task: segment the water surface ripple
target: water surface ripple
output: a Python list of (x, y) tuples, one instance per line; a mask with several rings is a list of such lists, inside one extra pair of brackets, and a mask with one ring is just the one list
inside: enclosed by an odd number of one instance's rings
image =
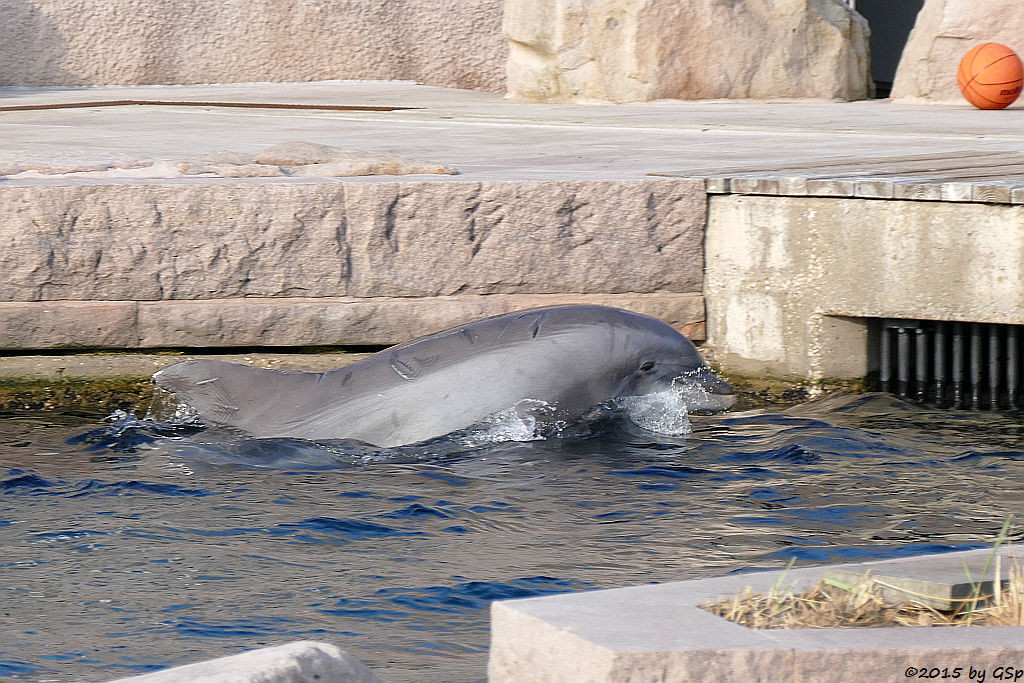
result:
[(301, 638), (334, 642), (395, 681), (474, 681), (484, 679), (491, 600), (718, 575), (781, 566), (883, 558), (980, 547), (990, 542), (1009, 514), (1024, 510), (1024, 428), (1019, 415), (927, 410), (871, 394), (827, 398), (781, 412), (766, 410), (692, 418), (692, 435), (666, 438), (620, 422), (587, 435), (457, 448), (435, 444), (419, 450), (383, 453), (355, 445), (233, 440), (182, 427), (123, 422), (102, 427), (94, 417), (49, 414), (0, 416), (0, 677), (31, 680), (104, 680)]

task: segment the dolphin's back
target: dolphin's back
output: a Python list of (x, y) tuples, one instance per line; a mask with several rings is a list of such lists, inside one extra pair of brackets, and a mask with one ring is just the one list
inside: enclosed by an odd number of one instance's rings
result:
[(545, 401), (570, 418), (612, 396), (620, 376), (617, 366), (634, 362), (638, 342), (652, 334), (681, 336), (662, 322), (617, 309), (589, 306), (571, 306), (512, 313), (445, 330), (385, 350), (349, 366), (323, 373), (271, 370), (208, 360), (185, 361), (168, 367), (153, 375), (158, 385), (178, 395), (209, 424), (236, 427), (258, 437), (286, 436), (313, 439), (357, 439), (381, 446), (411, 443), (452, 432), (527, 398)]

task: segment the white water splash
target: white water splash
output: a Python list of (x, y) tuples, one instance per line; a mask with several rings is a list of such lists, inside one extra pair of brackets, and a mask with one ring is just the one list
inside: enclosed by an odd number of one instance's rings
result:
[(556, 408), (545, 401), (534, 399), (523, 399), (510, 407), (491, 414), (466, 430), (459, 440), (460, 444), (467, 447), (476, 447), (481, 445), (513, 441), (534, 441), (541, 440), (558, 433), (565, 427), (565, 422), (552, 419)]
[[(688, 406), (701, 403), (696, 392), (707, 394), (703, 389), (683, 382), (661, 392), (638, 396), (619, 397), (594, 408), (578, 421), (580, 425), (600, 420), (610, 414), (623, 415), (636, 426), (651, 432), (674, 436), (688, 435), (693, 432), (688, 415)], [(493, 413), (461, 433), (457, 438), (458, 443), (466, 448), (512, 441), (537, 441), (564, 434), (570, 426), (564, 421), (555, 419), (556, 407), (544, 401), (525, 398), (509, 408)]]
[(620, 397), (612, 400), (612, 407), (625, 414), (630, 421), (637, 426), (652, 432), (675, 436), (687, 435), (693, 432), (686, 408), (692, 401), (680, 387), (674, 386), (664, 391), (645, 395)]
[(180, 424), (190, 424), (199, 422), (199, 413), (194, 409), (174, 394), (154, 385), (154, 389), (150, 404), (143, 420), (158, 422), (166, 422)]

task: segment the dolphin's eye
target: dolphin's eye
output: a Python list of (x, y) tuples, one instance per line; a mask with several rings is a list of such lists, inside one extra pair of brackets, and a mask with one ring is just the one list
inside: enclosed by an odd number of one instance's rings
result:
[(656, 365), (654, 361), (645, 361), (640, 365), (639, 370), (642, 372), (649, 372), (653, 370)]

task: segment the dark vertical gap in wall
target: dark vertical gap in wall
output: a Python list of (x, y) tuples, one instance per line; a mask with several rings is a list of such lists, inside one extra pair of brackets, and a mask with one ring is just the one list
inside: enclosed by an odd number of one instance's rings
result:
[(1017, 410), (1021, 408), (1019, 397), (1024, 389), (1024, 378), (1020, 370), (1024, 365), (1024, 325), (987, 323), (898, 319), (871, 319), (869, 326), (869, 363), (868, 384), (878, 390), (890, 392), (902, 398), (941, 407), (982, 410)]
[(855, 0), (855, 9), (868, 21), (871, 31), (870, 41), (871, 75), (876, 87), (876, 98), (889, 98), (900, 57), (919, 13), (925, 0)]

